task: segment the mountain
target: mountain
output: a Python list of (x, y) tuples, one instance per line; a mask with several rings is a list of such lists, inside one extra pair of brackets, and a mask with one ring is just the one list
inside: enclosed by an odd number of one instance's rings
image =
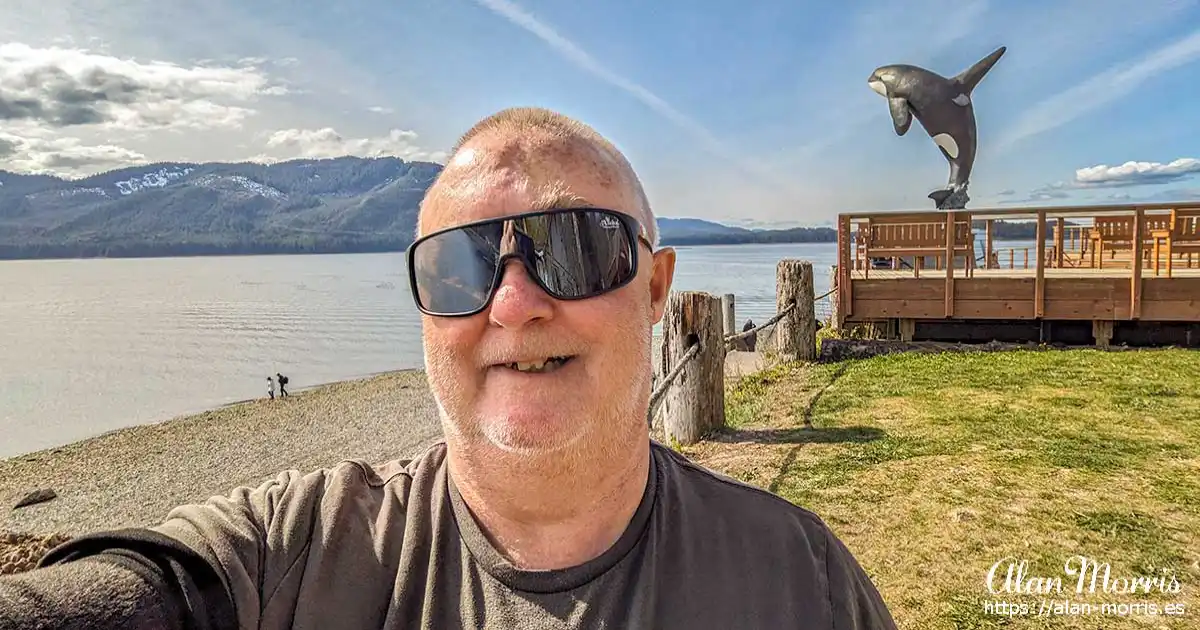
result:
[[(396, 251), (408, 246), (414, 233), (419, 202), (442, 167), (435, 163), (382, 158), (343, 157), (328, 159), (305, 159), (269, 164), (245, 163), (166, 163), (124, 168), (76, 180), (0, 171), (0, 259), (22, 258)], [(762, 242), (833, 241), (836, 233), (830, 228), (797, 228), (782, 230), (752, 230), (691, 218), (660, 218), (661, 242), (676, 245)]]
[(701, 219), (660, 217), (657, 221), (660, 232), (660, 241), (666, 245), (701, 245), (767, 243), (836, 242), (836, 229), (824, 227), (801, 227), (777, 229), (752, 229), (726, 225)]
[(701, 219), (661, 217), (657, 219), (658, 228), (664, 240), (668, 235), (672, 238), (702, 237), (716, 235), (748, 235), (752, 231), (744, 228), (726, 225)]
[(77, 180), (0, 171), (0, 258), (103, 256), (132, 256), (298, 252), (373, 251), (403, 248), (412, 239), (419, 200), (442, 167), (438, 164), (387, 158), (344, 157), (318, 160), (295, 160), (272, 164), (240, 163), (165, 163), (120, 169)]

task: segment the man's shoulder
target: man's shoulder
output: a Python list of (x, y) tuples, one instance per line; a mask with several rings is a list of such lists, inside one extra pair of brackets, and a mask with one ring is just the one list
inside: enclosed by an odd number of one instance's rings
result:
[(727, 528), (749, 531), (760, 531), (770, 535), (801, 541), (818, 548), (823, 548), (832, 532), (823, 519), (817, 514), (778, 495), (702, 465), (663, 445), (654, 442), (653, 447), (667, 470), (666, 480), (671, 484), (670, 491), (683, 511), (699, 510), (709, 522), (718, 521)]
[(327, 494), (334, 489), (372, 491), (382, 491), (394, 496), (406, 497), (416, 484), (428, 486), (445, 466), (446, 448), (445, 442), (440, 440), (409, 455), (385, 461), (371, 461), (361, 458), (345, 458), (330, 466), (303, 474), (295, 470), (282, 473), (300, 482), (308, 481), (321, 487), (321, 491)]
[(266, 520), (310, 519), (314, 513), (333, 513), (354, 505), (382, 504), (399, 500), (402, 504), (408, 502), (418, 486), (426, 489), (426, 495), (435, 488), (439, 470), (444, 468), (445, 446), (440, 440), (411, 455), (382, 462), (372, 462), (359, 458), (347, 458), (323, 467), (312, 469), (295, 468), (283, 470), (257, 484), (236, 487), (226, 494), (213, 496), (204, 501), (179, 505), (168, 513), (166, 522), (154, 527), (160, 529), (169, 528), (173, 519), (191, 522), (219, 519), (221, 513), (246, 509)]

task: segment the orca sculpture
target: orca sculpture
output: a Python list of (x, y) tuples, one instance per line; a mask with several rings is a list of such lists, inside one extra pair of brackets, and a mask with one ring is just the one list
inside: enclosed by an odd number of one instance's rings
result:
[(947, 186), (928, 195), (937, 205), (938, 209), (962, 209), (969, 200), (967, 188), (977, 150), (976, 124), (972, 103), (972, 91), (1004, 53), (1007, 48), (1001, 47), (953, 78), (946, 78), (925, 69), (910, 65), (900, 64), (878, 67), (867, 80), (870, 88), (887, 99), (895, 131), (900, 136), (904, 136), (911, 124), (912, 118), (916, 118), (937, 145), (951, 166)]

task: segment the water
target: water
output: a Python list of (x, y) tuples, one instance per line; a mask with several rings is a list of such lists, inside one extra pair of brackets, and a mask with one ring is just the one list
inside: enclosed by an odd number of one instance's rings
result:
[[(163, 420), (266, 394), (266, 377), (279, 371), (290, 377), (289, 390), (391, 370), (423, 367), (418, 314), (411, 301), (402, 253), (377, 254), (27, 261), (0, 261), (0, 458), (60, 445), (119, 428)], [(737, 321), (764, 321), (775, 313), (775, 264), (784, 257), (812, 260), (818, 295), (829, 288), (829, 268), (837, 257), (832, 243), (679, 247), (674, 289), (736, 294)]]

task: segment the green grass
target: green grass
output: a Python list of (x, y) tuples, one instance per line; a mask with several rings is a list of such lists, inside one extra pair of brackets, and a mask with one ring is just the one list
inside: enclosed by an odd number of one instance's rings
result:
[[(782, 364), (729, 385), (726, 395), (728, 429), (683, 451), (703, 463), (776, 493), (822, 516), (853, 551), (882, 592), (902, 628), (1200, 628), (1200, 353), (1178, 350), (1115, 352), (1074, 350), (985, 353), (899, 354), (828, 365)], [(1126, 601), (1184, 602), (1188, 608), (1186, 617), (1036, 616), (1007, 618), (983, 612), (983, 601), (999, 598), (985, 590), (985, 573), (994, 562), (1008, 556), (1028, 561), (1027, 575), (1063, 578), (1064, 591), (1053, 599), (1095, 603)], [(1079, 554), (1110, 565), (1113, 577), (1174, 575), (1183, 586), (1179, 594), (1076, 594), (1063, 562)], [(1042, 596), (1013, 594), (1004, 599), (1037, 604)]]

